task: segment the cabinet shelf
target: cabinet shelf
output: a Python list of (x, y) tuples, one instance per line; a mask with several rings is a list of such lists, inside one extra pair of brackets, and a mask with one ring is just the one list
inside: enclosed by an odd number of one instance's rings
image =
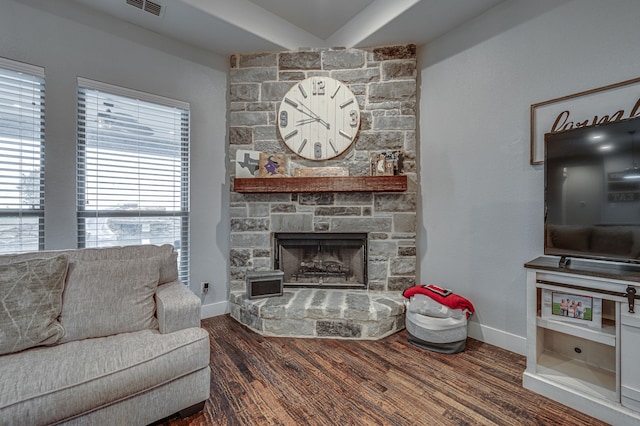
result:
[(616, 376), (615, 372), (609, 371), (568, 357), (554, 352), (545, 350), (538, 358), (537, 363), (537, 374), (559, 384), (570, 388), (577, 392), (588, 394), (612, 401), (616, 401)]
[(537, 326), (551, 330), (567, 334), (606, 345), (615, 347), (616, 343), (616, 330), (615, 325), (603, 324), (601, 328), (592, 328), (556, 320), (538, 317), (537, 320)]
[(272, 178), (235, 178), (234, 183), (234, 191), (238, 193), (305, 193), (328, 192), (403, 192), (407, 190), (407, 175), (397, 176), (360, 176), (338, 177), (294, 177)]

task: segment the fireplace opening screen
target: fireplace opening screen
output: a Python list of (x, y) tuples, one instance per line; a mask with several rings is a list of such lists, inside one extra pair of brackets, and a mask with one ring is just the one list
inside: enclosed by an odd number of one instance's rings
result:
[(284, 272), (284, 287), (362, 288), (367, 288), (367, 233), (275, 233), (274, 238), (274, 268)]

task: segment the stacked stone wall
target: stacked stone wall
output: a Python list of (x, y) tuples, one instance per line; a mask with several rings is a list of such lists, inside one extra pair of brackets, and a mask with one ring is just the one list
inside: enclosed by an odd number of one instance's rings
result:
[[(244, 290), (246, 272), (272, 269), (272, 232), (367, 232), (369, 236), (368, 289), (375, 291), (398, 291), (416, 283), (416, 214), (417, 200), (416, 145), (417, 89), (416, 48), (413, 44), (362, 49), (316, 49), (280, 52), (239, 53), (231, 56), (229, 96), (229, 174), (234, 179), (236, 150), (242, 149), (285, 154), (288, 160), (303, 167), (335, 166), (348, 168), (351, 176), (369, 175), (369, 154), (398, 149), (404, 153), (403, 170), (408, 177), (408, 191), (401, 193), (357, 193), (249, 194), (231, 193), (230, 225), (231, 235), (230, 265), (231, 291)], [(276, 124), (277, 109), (282, 98), (296, 82), (317, 75), (333, 77), (348, 85), (358, 99), (361, 112), (361, 126), (355, 142), (343, 155), (327, 161), (317, 162), (302, 159), (286, 147), (279, 137)]]

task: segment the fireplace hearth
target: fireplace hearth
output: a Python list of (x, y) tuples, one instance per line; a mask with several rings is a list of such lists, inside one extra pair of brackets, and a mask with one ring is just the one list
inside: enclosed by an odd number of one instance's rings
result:
[(337, 289), (367, 289), (367, 233), (275, 233), (273, 238), (274, 250), (274, 269), (278, 269), (284, 272), (284, 287), (297, 288), (310, 288), (317, 287)]

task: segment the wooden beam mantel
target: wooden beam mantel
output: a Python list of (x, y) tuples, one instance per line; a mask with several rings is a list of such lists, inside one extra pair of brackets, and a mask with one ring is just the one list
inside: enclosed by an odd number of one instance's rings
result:
[(338, 177), (295, 177), (273, 178), (235, 178), (234, 183), (234, 191), (240, 193), (298, 193), (331, 192), (403, 192), (407, 190), (407, 175), (398, 176), (360, 176)]

